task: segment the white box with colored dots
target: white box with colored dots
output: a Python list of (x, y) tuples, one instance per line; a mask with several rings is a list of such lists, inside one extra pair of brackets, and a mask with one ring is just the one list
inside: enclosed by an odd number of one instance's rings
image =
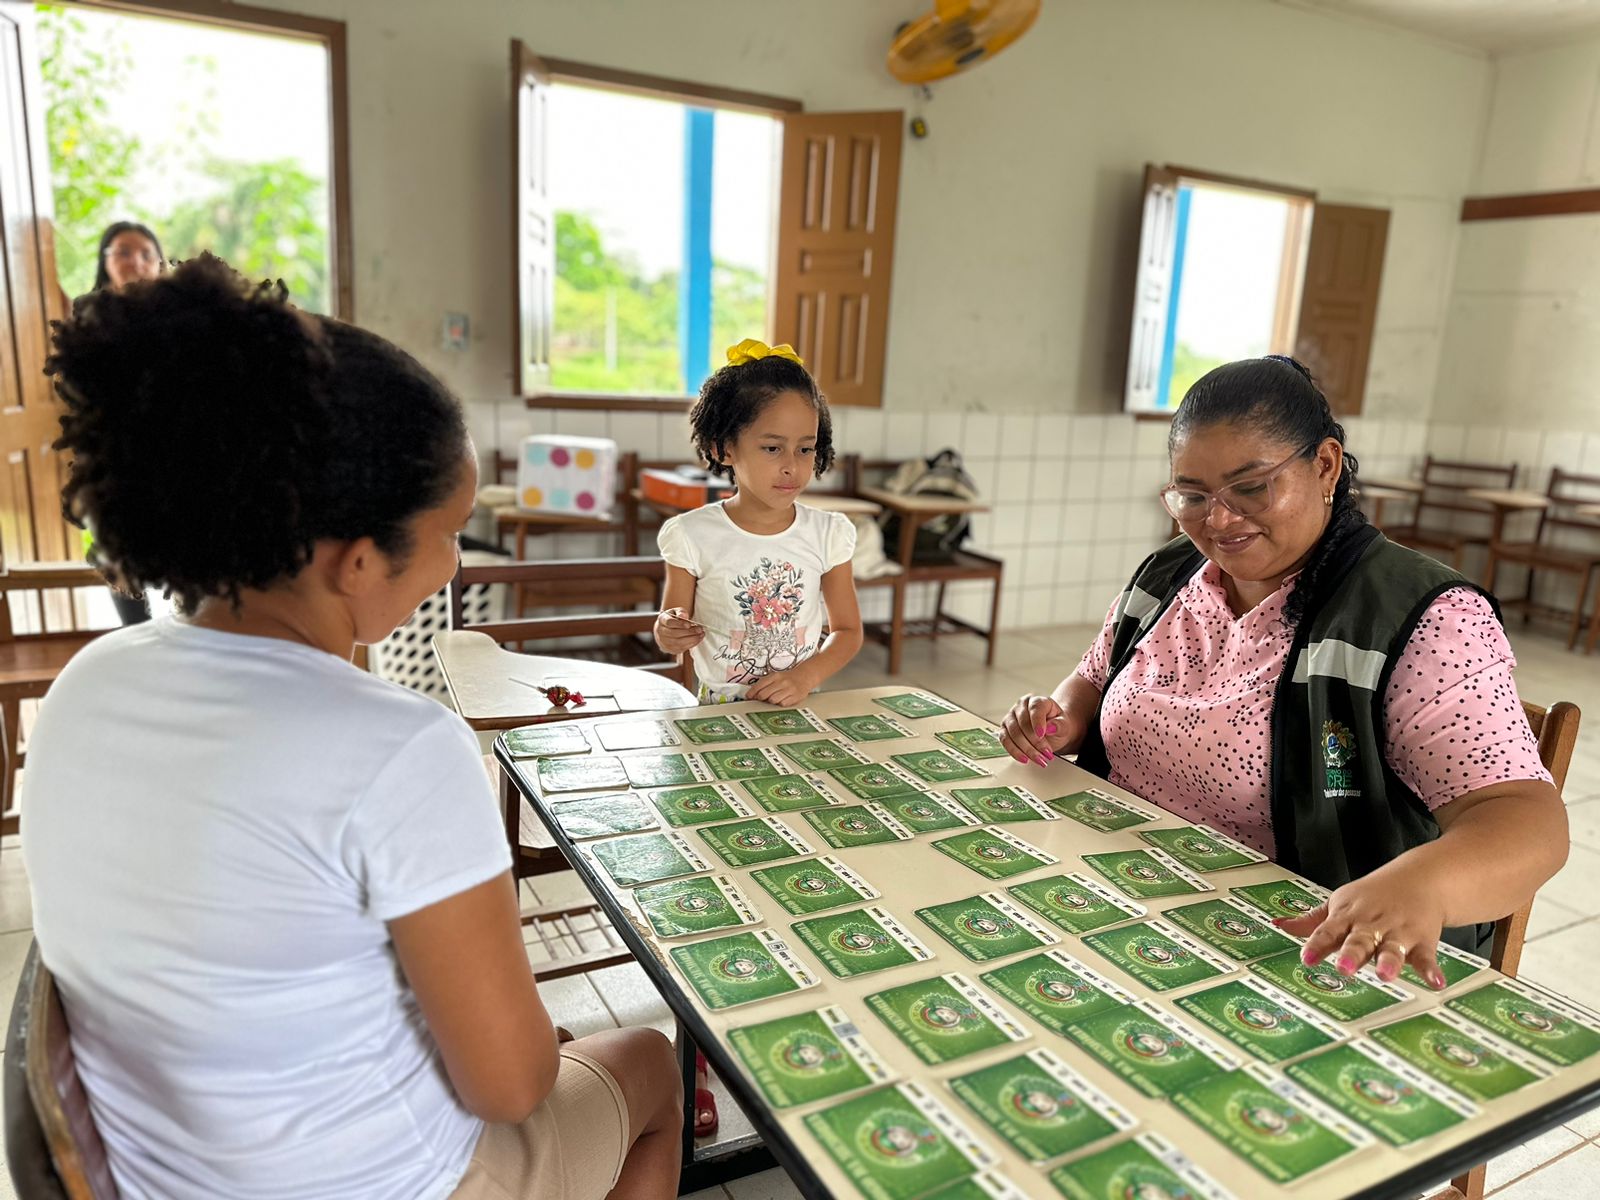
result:
[(617, 483), (617, 445), (612, 439), (554, 435), (534, 435), (523, 440), (518, 461), (517, 504), (523, 509), (574, 516), (607, 517), (614, 505)]

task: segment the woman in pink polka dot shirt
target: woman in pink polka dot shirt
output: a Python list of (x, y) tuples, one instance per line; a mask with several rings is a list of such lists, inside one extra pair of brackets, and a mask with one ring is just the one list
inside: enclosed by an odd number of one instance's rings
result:
[(1325, 906), (1283, 927), (1304, 937), (1308, 963), (1334, 954), (1337, 968), (1350, 973), (1369, 961), (1388, 980), (1408, 961), (1436, 987), (1444, 986), (1435, 955), (1440, 937), (1466, 949), (1485, 949), (1494, 921), (1523, 906), (1565, 861), (1568, 839), (1564, 806), (1541, 762), (1512, 680), (1514, 659), (1491, 597), (1443, 565), (1383, 538), (1359, 513), (1352, 490), (1357, 465), (1323, 396), (1299, 362), (1276, 356), (1224, 365), (1195, 383), (1175, 415), (1169, 442), (1172, 476), (1161, 497), (1184, 534), (1145, 561), (1075, 671), (1048, 696), (1025, 695), (1006, 716), (1003, 740), (1015, 759), (1044, 765), (1064, 753), (1119, 786), (1189, 820), (1209, 824), (1334, 890)]

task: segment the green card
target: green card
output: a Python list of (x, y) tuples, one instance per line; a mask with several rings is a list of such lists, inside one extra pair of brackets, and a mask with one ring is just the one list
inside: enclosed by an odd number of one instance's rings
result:
[(1210, 1077), (1172, 1096), (1173, 1103), (1205, 1130), (1275, 1183), (1288, 1183), (1319, 1171), (1373, 1140), (1350, 1121), (1325, 1106), (1287, 1078), (1258, 1063), (1244, 1069)]
[(716, 749), (704, 751), (703, 757), (712, 774), (718, 779), (734, 781), (767, 776), (778, 776), (786, 773), (785, 767), (769, 748), (761, 747), (752, 747), (743, 749)]
[(1143, 840), (1161, 849), (1194, 871), (1212, 871), (1257, 864), (1268, 860), (1267, 856), (1205, 825), (1196, 825), (1185, 829), (1143, 830), (1137, 835)]
[(726, 1039), (771, 1106), (782, 1108), (828, 1099), (867, 1087), (886, 1083), (891, 1075), (886, 1065), (869, 1046), (842, 1009), (832, 1006), (811, 1012), (729, 1030)]
[(651, 803), (673, 827), (684, 827), (753, 816), (752, 812), (726, 784), (715, 783), (650, 792)]
[(977, 826), (982, 822), (956, 802), (932, 793), (907, 793), (885, 798), (878, 802), (881, 807), (914, 834)]
[(1081, 856), (1084, 862), (1128, 895), (1137, 899), (1156, 898), (1213, 891), (1213, 886), (1158, 849), (1089, 854)]
[(1139, 999), (1130, 1004), (1086, 1018), (1066, 1031), (1067, 1037), (1147, 1096), (1168, 1096), (1209, 1076), (1239, 1067), (1239, 1061), (1148, 999)]
[(698, 755), (666, 754), (627, 755), (621, 761), (631, 786), (643, 788), (670, 787), (710, 781), (712, 775)]
[(1099, 832), (1113, 832), (1156, 820), (1157, 814), (1128, 803), (1097, 789), (1089, 789), (1058, 797), (1048, 802), (1049, 807), (1062, 815)]
[(1217, 954), (1172, 926), (1157, 919), (1083, 935), (1082, 942), (1153, 991), (1166, 991), (1204, 981), (1236, 970), (1238, 965)]
[(842, 805), (804, 811), (803, 817), (829, 845), (835, 848), (849, 848), (886, 842), (911, 840), (912, 834), (898, 823), (886, 810), (876, 805)]
[(869, 762), (833, 769), (828, 774), (853, 795), (864, 800), (881, 800), (892, 796), (925, 792), (929, 789), (925, 783), (894, 765)]
[(929, 978), (866, 996), (866, 1004), (925, 1064), (936, 1065), (987, 1049), (1025, 1040), (1029, 1036), (1017, 1020), (984, 994), (970, 979), (955, 973)]
[(995, 826), (988, 826), (932, 842), (936, 849), (989, 879), (1003, 879), (1041, 867), (1058, 863), (1059, 859)]
[(1480, 1101), (1494, 1100), (1540, 1080), (1548, 1073), (1511, 1046), (1495, 1040), (1452, 1011), (1444, 1010), (1421, 1014), (1369, 1030), (1370, 1037), (1450, 1089)]
[(1516, 980), (1501, 979), (1447, 1002), (1447, 1007), (1499, 1037), (1560, 1066), (1573, 1066), (1600, 1051), (1600, 1026), (1594, 1015), (1555, 995)]
[(602, 748), (608, 751), (622, 751), (676, 746), (680, 744), (679, 739), (667, 722), (652, 720), (631, 720), (598, 723), (594, 729)]
[(820, 777), (795, 774), (783, 774), (741, 780), (740, 785), (765, 810), (772, 813), (795, 811), (838, 803), (838, 798), (828, 791)]
[(1129, 919), (1146, 915), (1146, 908), (1122, 897), (1104, 885), (1077, 872), (1028, 882), (1010, 887), (1007, 892), (1069, 933), (1081, 934)]
[(823, 963), (835, 977), (847, 978), (914, 962), (931, 960), (931, 952), (907, 932), (893, 916), (881, 907), (870, 907), (813, 917), (793, 923), (792, 931)]
[(819, 982), (819, 978), (802, 965), (782, 939), (766, 928), (674, 947), (669, 952), (672, 961), (708, 1008), (717, 1010), (811, 987)]
[(957, 1096), (1007, 1143), (1034, 1163), (1058, 1157), (1135, 1126), (1135, 1119), (1052, 1052), (1041, 1048), (950, 1080), (950, 1086)]
[(515, 758), (533, 757), (540, 758), (589, 753), (592, 749), (580, 725), (573, 722), (558, 722), (509, 730), (501, 735), (508, 752)]
[(813, 849), (783, 824), (764, 818), (752, 818), (734, 823), (701, 827), (697, 831), (699, 835), (727, 865), (738, 868), (758, 865), (813, 853)]
[(1010, 754), (1000, 742), (997, 732), (990, 728), (972, 728), (963, 730), (941, 731), (934, 736), (968, 759), (979, 760), (1006, 757)]
[(629, 784), (619, 758), (608, 756), (590, 756), (588, 757), (542, 758), (538, 760), (538, 783), (543, 793), (583, 792), (625, 788)]
[(1294, 998), (1262, 980), (1249, 977), (1226, 981), (1177, 999), (1176, 1005), (1255, 1058), (1271, 1063), (1279, 1063), (1332, 1045), (1345, 1037), (1341, 1027)]
[(751, 877), (791, 915), (805, 915), (877, 898), (880, 894), (843, 862), (831, 855), (813, 859), (761, 868), (751, 872)]
[(1167, 1140), (1152, 1132), (1147, 1132), (1057, 1167), (1050, 1175), (1051, 1182), (1066, 1200), (1237, 1200), (1234, 1196), (1198, 1169)]
[(659, 823), (654, 812), (633, 793), (621, 793), (553, 803), (549, 807), (551, 813), (568, 837), (577, 840), (659, 828)]
[(1331, 893), (1310, 881), (1295, 877), (1230, 888), (1231, 894), (1240, 897), (1269, 918), (1292, 918), (1305, 915), (1324, 903)]
[(709, 869), (709, 864), (680, 836), (674, 833), (655, 833), (604, 840), (583, 847), (603, 867), (618, 886), (633, 887), (662, 880), (703, 872)]
[(873, 1091), (804, 1118), (808, 1130), (868, 1200), (908, 1200), (969, 1177), (994, 1163), (994, 1157), (920, 1084), (909, 1082)]
[[(1460, 949), (1441, 941), (1436, 947), (1436, 960), (1445, 979), (1447, 989), (1490, 968), (1490, 962), (1477, 955)], [(1430, 992), (1434, 990), (1408, 962), (1402, 969), (1400, 977)]]
[(991, 893), (916, 910), (915, 915), (972, 961), (984, 962), (1057, 943), (1060, 939), (999, 893)]
[(1364, 967), (1352, 976), (1342, 975), (1328, 959), (1309, 967), (1301, 961), (1299, 949), (1255, 962), (1248, 969), (1266, 978), (1279, 987), (1324, 1013), (1344, 1022), (1355, 1022), (1410, 999), (1410, 993), (1398, 984), (1382, 982), (1370, 968)]
[(760, 735), (744, 720), (733, 713), (709, 717), (679, 719), (674, 722), (678, 730), (688, 741), (701, 745), (754, 740)]
[(775, 709), (748, 711), (742, 714), (744, 719), (766, 736), (778, 736), (808, 734), (825, 734), (826, 730), (813, 711), (806, 708), (793, 709)]
[(1133, 1003), (1133, 996), (1060, 950), (1052, 950), (985, 972), (980, 979), (999, 995), (1015, 1004), (1053, 1032), (1064, 1035), (1068, 1028), (1091, 1017)]
[(1237, 961), (1245, 962), (1298, 949), (1299, 943), (1262, 920), (1250, 907), (1229, 897), (1212, 899), (1168, 909), (1162, 914), (1165, 919), (1189, 932), (1210, 946)]
[(739, 926), (758, 924), (762, 919), (728, 876), (707, 877), (703, 876), (657, 884), (638, 889), (633, 895), (642, 913), (658, 936), (667, 938), (706, 933)]
[(981, 766), (951, 751), (935, 750), (927, 750), (891, 755), (892, 761), (913, 774), (932, 783), (942, 783), (984, 777), (987, 773)]
[(1058, 819), (1057, 815), (1043, 804), (1034, 794), (1020, 787), (998, 786), (982, 788), (952, 788), (950, 794), (980, 820), (993, 823), (1005, 823), (1022, 821)]
[(995, 1171), (986, 1171), (940, 1189), (926, 1196), (922, 1200), (1030, 1200), (1027, 1193), (1006, 1177)]
[(889, 709), (904, 718), (917, 719), (961, 711), (953, 705), (928, 693), (909, 692), (882, 697), (874, 697), (873, 702)]
[(778, 752), (806, 771), (832, 771), (842, 767), (867, 763), (867, 757), (845, 743), (829, 738), (822, 738), (807, 741), (784, 743), (777, 746)]
[(912, 736), (911, 732), (891, 717), (875, 715), (860, 715), (828, 719), (828, 724), (854, 742), (865, 742), (906, 738)]
[(1357, 1040), (1289, 1065), (1285, 1072), (1323, 1102), (1392, 1145), (1404, 1146), (1439, 1133), (1478, 1113), (1477, 1107), (1370, 1041)]

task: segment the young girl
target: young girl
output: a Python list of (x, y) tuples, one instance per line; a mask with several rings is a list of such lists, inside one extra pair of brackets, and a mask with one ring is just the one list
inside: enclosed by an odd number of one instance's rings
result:
[(792, 708), (851, 660), (863, 642), (851, 565), (856, 535), (847, 517), (796, 503), (805, 486), (832, 466), (831, 422), (826, 402), (793, 349), (748, 339), (728, 351), (728, 364), (707, 380), (689, 416), (695, 448), (711, 469), (738, 484), (733, 498), (676, 516), (662, 524), (657, 541), (669, 569), (662, 610), (654, 631), (658, 645), (670, 654), (692, 651), (702, 704), (752, 699)]
[(560, 1047), (528, 966), (502, 825), (475, 738), (455, 713), (351, 666), (353, 645), (381, 640), (451, 578), (477, 486), (474, 454), (457, 401), (415, 361), (371, 333), (293, 310), (274, 287), (249, 288), (217, 259), (203, 257), (160, 279), (94, 293), (58, 331), (50, 368), (66, 408), (59, 445), (71, 462), (65, 508), (96, 533), (101, 560), (121, 583), (170, 590), (185, 613), (104, 635), (73, 660), (43, 703), (30, 748), (25, 852), (38, 946), (61, 991), (77, 1062), (121, 1194), (130, 1197), (372, 1198), (671, 1197), (677, 1192), (683, 1095), (669, 1041), (650, 1030), (612, 1030)]

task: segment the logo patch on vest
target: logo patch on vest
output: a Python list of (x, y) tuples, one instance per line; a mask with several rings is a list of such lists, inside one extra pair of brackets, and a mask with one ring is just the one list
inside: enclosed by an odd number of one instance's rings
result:
[(1356, 786), (1357, 774), (1350, 766), (1356, 756), (1356, 740), (1350, 730), (1340, 722), (1329, 720), (1323, 722), (1321, 733), (1322, 754), (1325, 770), (1323, 794), (1332, 797), (1351, 797), (1360, 795), (1360, 789)]

